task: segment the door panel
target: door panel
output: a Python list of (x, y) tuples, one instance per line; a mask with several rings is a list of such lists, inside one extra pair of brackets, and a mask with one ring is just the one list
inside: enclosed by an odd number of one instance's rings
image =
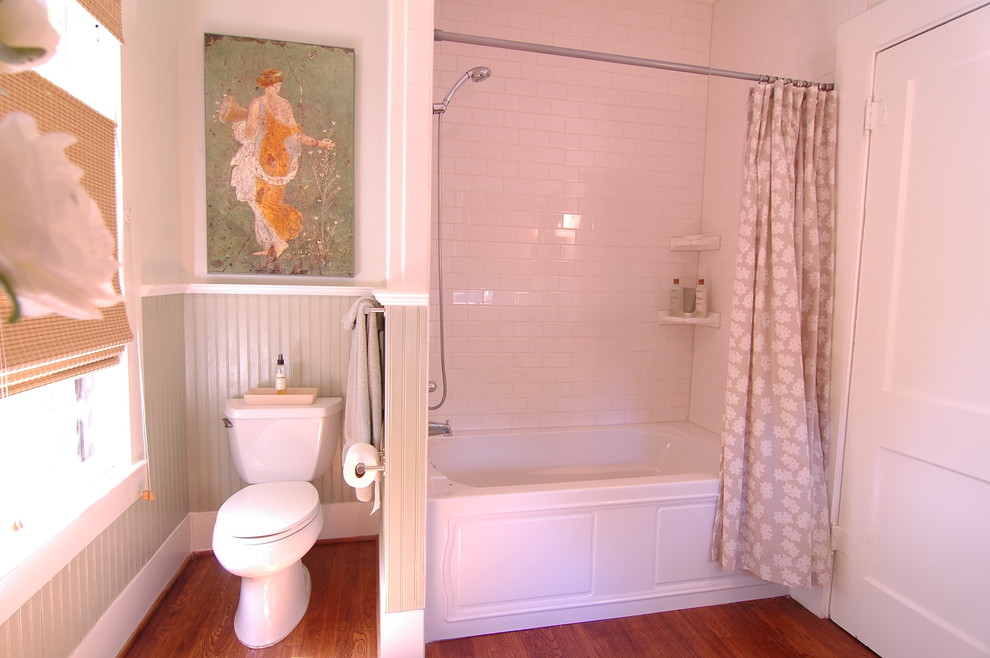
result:
[(990, 387), (990, 182), (987, 160), (990, 155), (990, 8), (985, 7), (879, 54), (873, 94), (886, 119), (872, 132), (847, 434), (838, 524), (848, 535), (847, 547), (837, 554), (830, 615), (834, 620), (884, 656), (990, 655), (990, 612), (984, 594), (990, 590)]

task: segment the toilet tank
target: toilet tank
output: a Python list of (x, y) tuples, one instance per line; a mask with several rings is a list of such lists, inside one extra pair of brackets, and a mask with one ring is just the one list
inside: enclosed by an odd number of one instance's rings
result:
[(225, 418), (230, 422), (227, 430), (230, 449), (235, 467), (242, 479), (249, 484), (282, 481), (310, 481), (319, 477), (328, 470), (340, 443), (343, 403), (342, 398), (318, 398), (310, 405), (248, 405), (240, 398), (227, 400), (224, 409)]

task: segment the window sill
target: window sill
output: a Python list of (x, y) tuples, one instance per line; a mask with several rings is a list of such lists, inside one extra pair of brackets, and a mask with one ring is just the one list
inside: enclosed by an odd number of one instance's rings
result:
[(94, 496), (77, 510), (69, 509), (64, 511), (76, 517), (63, 527), (49, 532), (39, 531), (38, 535), (9, 551), (0, 567), (0, 623), (7, 619), (51, 580), (77, 555), (81, 552), (139, 498), (147, 483), (147, 460), (141, 460), (124, 470), (119, 480), (109, 476), (105, 481), (105, 488), (93, 491)]

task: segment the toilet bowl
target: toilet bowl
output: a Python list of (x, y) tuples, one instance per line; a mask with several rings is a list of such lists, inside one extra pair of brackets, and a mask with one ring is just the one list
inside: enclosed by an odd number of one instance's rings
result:
[(240, 596), (234, 620), (234, 629), (239, 642), (250, 648), (264, 648), (285, 638), (300, 622), (308, 606), (311, 589), (310, 574), (300, 560), (312, 548), (322, 531), (324, 522), (318, 491), (310, 482), (327, 470), (334, 450), (339, 445), (341, 398), (318, 398), (312, 405), (247, 405), (241, 400), (229, 400), (224, 411), (235, 468), (248, 485), (235, 493), (220, 507), (214, 528), (212, 546), (217, 560), (228, 572), (241, 578)]
[(281, 640), (292, 631), (302, 618), (308, 606), (311, 588), (309, 572), (300, 560), (314, 545), (323, 527), (323, 518), (317, 490), (309, 482), (276, 482), (248, 486), (234, 494), (219, 510), (213, 536), (213, 550), (218, 561), (229, 573), (241, 577), (240, 598), (234, 621), (235, 634), (244, 645), (253, 648), (267, 647)]

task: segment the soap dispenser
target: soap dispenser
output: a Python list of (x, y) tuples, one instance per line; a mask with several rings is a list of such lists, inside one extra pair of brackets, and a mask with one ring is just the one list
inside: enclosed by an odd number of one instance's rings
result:
[(694, 317), (701, 318), (707, 318), (708, 314), (707, 289), (704, 278), (699, 278), (695, 295), (695, 302)]
[(669, 315), (673, 317), (684, 317), (684, 310), (683, 289), (678, 278), (674, 278), (670, 293)]
[(287, 386), (286, 368), (284, 362), (283, 355), (279, 353), (275, 370), (275, 391), (276, 395), (281, 395), (286, 394)]

